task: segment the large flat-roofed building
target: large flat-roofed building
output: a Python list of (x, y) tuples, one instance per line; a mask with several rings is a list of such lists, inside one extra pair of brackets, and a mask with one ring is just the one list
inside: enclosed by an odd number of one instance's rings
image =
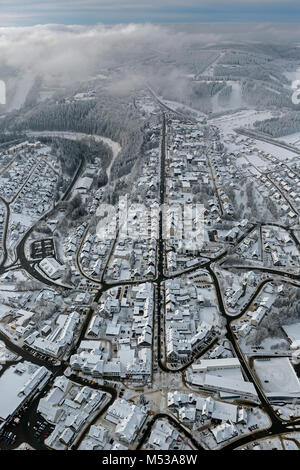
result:
[(0, 421), (5, 420), (14, 415), (14, 414), (36, 391), (41, 390), (49, 379), (51, 375), (50, 371), (43, 366), (43, 367), (36, 366), (28, 362), (22, 362), (8, 368), (0, 377)]
[(231, 379), (210, 375), (206, 375), (203, 385), (205, 389), (209, 389), (215, 391), (221, 391), (231, 393), (236, 393), (240, 395), (246, 396), (249, 398), (257, 398), (257, 394), (256, 390), (254, 386), (251, 382), (247, 382), (238, 380)]
[(201, 360), (199, 364), (193, 364), (192, 367), (192, 371), (196, 373), (199, 372), (205, 372), (210, 370), (227, 369), (240, 368), (240, 363), (238, 359), (239, 358), (234, 358), (212, 359), (205, 359)]
[(45, 258), (40, 262), (39, 266), (42, 271), (50, 278), (55, 280), (56, 279), (57, 279), (63, 275), (65, 269), (63, 265), (62, 265), (54, 258)]
[(273, 357), (271, 358), (265, 358), (255, 359), (253, 362), (254, 369), (263, 390), (269, 399), (292, 398), (300, 398), (300, 383), (296, 373), (290, 360), (288, 357)]
[(257, 400), (258, 396), (257, 395), (256, 390), (252, 382), (246, 382), (242, 378), (231, 376), (220, 376), (214, 375), (207, 373), (196, 373), (190, 375), (189, 381), (194, 387), (198, 387), (204, 390), (218, 393), (222, 396), (238, 397), (242, 397), (250, 399)]

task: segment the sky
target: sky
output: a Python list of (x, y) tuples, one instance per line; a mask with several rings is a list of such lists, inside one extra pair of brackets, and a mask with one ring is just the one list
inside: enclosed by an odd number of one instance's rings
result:
[(0, 27), (19, 26), (32, 26), (38, 24), (92, 25), (97, 24), (143, 23), (147, 22), (156, 23), (226, 22), (276, 22), (300, 22), (300, 0), (155, 0), (26, 0), (0, 0)]

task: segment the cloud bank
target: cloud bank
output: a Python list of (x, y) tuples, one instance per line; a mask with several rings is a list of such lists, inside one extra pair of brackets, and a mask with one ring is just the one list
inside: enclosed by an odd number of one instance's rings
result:
[[(20, 27), (0, 28), (0, 79), (17, 76), (19, 81), (23, 79), (23, 87), (30, 89), (31, 82), (37, 76), (42, 77), (45, 86), (63, 86), (86, 79), (99, 73), (104, 70), (120, 67), (124, 89), (137, 86), (146, 82), (148, 73), (154, 77), (159, 74), (164, 80), (169, 75), (180, 91), (180, 77), (184, 69), (185, 57), (193, 50), (199, 51), (208, 45), (223, 45), (231, 42), (240, 43), (241, 41), (264, 42), (283, 44), (300, 41), (299, 27), (292, 29), (287, 25), (266, 24), (262, 25), (236, 25), (204, 24), (175, 26), (157, 25), (146, 23), (109, 26), (101, 25), (94, 26), (38, 25), (31, 27)], [(157, 57), (161, 58), (161, 63), (165, 65), (163, 70), (157, 70)], [(112, 91), (117, 92), (120, 82), (112, 86)], [(201, 59), (195, 56), (195, 67)], [(165, 66), (168, 62), (174, 65)], [(156, 59), (153, 63), (153, 55)]]
[(201, 45), (243, 40), (267, 41), (280, 43), (300, 39), (300, 34), (297, 27), (293, 33), (288, 26), (264, 25), (257, 25), (247, 28), (243, 25), (234, 27), (230, 26), (200, 24), (190, 27), (171, 28), (147, 23), (143, 24), (118, 25), (111, 27), (100, 25), (91, 27), (81, 26), (47, 25), (38, 25), (33, 27), (5, 28), (0, 28), (0, 67), (9, 67), (50, 77), (59, 75), (65, 79), (83, 78), (98, 71), (102, 67), (109, 67), (131, 61), (142, 59), (143, 55), (147, 56), (151, 50), (161, 54), (175, 53), (193, 44)]

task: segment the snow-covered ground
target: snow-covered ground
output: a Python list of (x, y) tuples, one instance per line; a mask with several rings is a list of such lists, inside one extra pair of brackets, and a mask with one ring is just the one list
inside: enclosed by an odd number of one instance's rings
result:
[(273, 113), (270, 111), (258, 111), (254, 109), (248, 109), (225, 115), (217, 118), (213, 118), (208, 121), (219, 128), (226, 134), (233, 133), (234, 128), (253, 126), (254, 122), (258, 120), (263, 120), (268, 119), (273, 117)]
[(236, 81), (229, 81), (228, 80), (227, 85), (232, 87), (232, 89), (229, 100), (228, 101), (224, 106), (221, 105), (219, 101), (219, 92), (215, 95), (212, 98), (212, 108), (214, 113), (223, 112), (227, 110), (233, 110), (240, 109), (244, 104), (243, 102), (240, 83)]
[(286, 142), (284, 143), (287, 143), (296, 146), (296, 147), (300, 145), (300, 132), (296, 133), (295, 133), (281, 137), (275, 140)]
[(300, 322), (296, 323), (295, 323), (287, 325), (282, 325), (282, 327), (290, 339), (294, 342), (298, 342), (300, 338)]
[(293, 159), (293, 158), (298, 155), (296, 153), (291, 151), (266, 142), (261, 141), (253, 139), (254, 140), (255, 140), (255, 147), (264, 152), (272, 155), (283, 161), (286, 160)]
[(296, 69), (295, 71), (291, 72), (285, 72), (284, 74), (288, 80), (292, 81), (291, 82), (295, 80), (300, 80), (300, 68)]
[(28, 73), (23, 76), (23, 78), (17, 83), (16, 88), (16, 90), (11, 102), (9, 103), (8, 110), (9, 111), (17, 110), (21, 108), (24, 104), (26, 100), (28, 94), (34, 83), (35, 78), (33, 74), (29, 73)]
[(166, 105), (175, 110), (178, 108), (184, 112), (184, 110), (190, 111), (191, 112), (197, 115), (198, 118), (202, 118), (206, 117), (205, 113), (202, 112), (185, 104), (179, 102), (167, 100), (160, 98)]

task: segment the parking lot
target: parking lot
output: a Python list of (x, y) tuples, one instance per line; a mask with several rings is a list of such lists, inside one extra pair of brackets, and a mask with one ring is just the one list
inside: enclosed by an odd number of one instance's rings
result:
[(42, 259), (55, 256), (55, 250), (54, 243), (52, 238), (47, 238), (49, 239), (44, 239), (33, 242), (30, 249), (31, 253), (31, 258), (34, 259)]

